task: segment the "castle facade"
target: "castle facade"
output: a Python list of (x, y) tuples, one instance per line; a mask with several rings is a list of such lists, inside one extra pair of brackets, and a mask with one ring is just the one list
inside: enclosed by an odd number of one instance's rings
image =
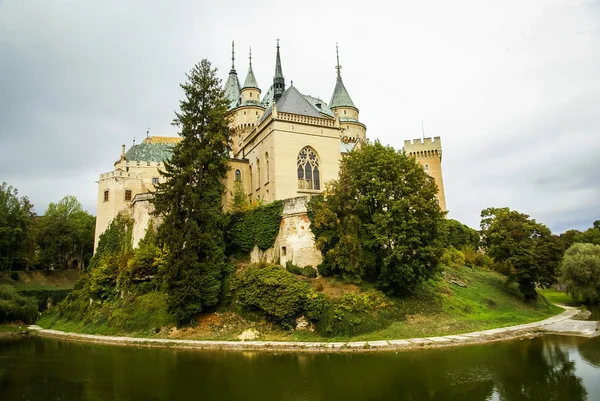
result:
[[(245, 81), (241, 86), (235, 66), (235, 54), (232, 42), (232, 65), (224, 87), (225, 95), (229, 102), (229, 115), (233, 136), (230, 163), (223, 203), (225, 210), (233, 204), (234, 186), (241, 186), (250, 201), (267, 203), (276, 200), (287, 200), (282, 223), (282, 231), (268, 259), (279, 260), (283, 264), (290, 259), (299, 265), (316, 264), (320, 256), (314, 247), (314, 238), (308, 229), (310, 224), (305, 214), (305, 199), (324, 190), (325, 183), (337, 178), (341, 158), (365, 141), (367, 128), (359, 119), (359, 111), (342, 81), (338, 55), (336, 82), (329, 103), (317, 97), (302, 94), (293, 84), (285, 85), (279, 42), (276, 47), (275, 72), (272, 83), (264, 93), (259, 86), (253, 71), (251, 54)], [(150, 217), (151, 207), (148, 201), (155, 184), (162, 182), (161, 167), (180, 138), (148, 137), (140, 144), (135, 145), (126, 151), (124, 144), (119, 160), (115, 161), (113, 171), (101, 174), (98, 183), (98, 202), (95, 244), (110, 222), (120, 212), (131, 213), (134, 218), (134, 247), (142, 237)], [(439, 189), (438, 198), (441, 208), (445, 210), (441, 163), (442, 151), (440, 137), (404, 141), (405, 151), (416, 158), (435, 181)]]

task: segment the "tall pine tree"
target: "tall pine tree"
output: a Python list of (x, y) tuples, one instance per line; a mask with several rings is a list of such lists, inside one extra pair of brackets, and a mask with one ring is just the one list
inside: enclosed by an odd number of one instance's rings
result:
[(166, 280), (169, 310), (181, 323), (185, 323), (196, 314), (208, 307), (217, 304), (222, 286), (222, 273), (225, 267), (224, 216), (222, 210), (223, 181), (228, 170), (229, 132), (227, 116), (227, 102), (224, 97), (216, 71), (208, 60), (203, 60), (186, 75), (187, 81), (181, 85), (186, 97), (180, 103), (180, 110), (171, 124), (179, 128), (179, 134), (183, 139), (173, 150), (172, 158), (165, 164), (166, 183), (158, 185), (154, 200), (155, 214), (162, 216), (162, 224), (159, 229), (159, 238), (168, 250)]

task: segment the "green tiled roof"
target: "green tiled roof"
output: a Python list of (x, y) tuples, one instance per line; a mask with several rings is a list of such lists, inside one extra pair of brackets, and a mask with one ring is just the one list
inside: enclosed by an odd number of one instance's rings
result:
[(315, 110), (321, 113), (334, 118), (334, 114), (328, 106), (324, 101), (318, 98), (313, 97), (309, 95), (303, 95), (306, 100), (315, 108)]
[(239, 80), (235, 69), (232, 69), (225, 84), (224, 91), (225, 96), (229, 101), (229, 109), (233, 109), (233, 108), (237, 107), (240, 96), (240, 90), (241, 92)]
[(171, 157), (172, 149), (174, 145), (173, 143), (144, 143), (144, 142), (133, 146), (126, 152), (125, 157), (127, 161), (138, 161), (161, 162), (167, 160)]
[(259, 88), (254, 73), (253, 74), (252, 64), (250, 64), (249, 67), (248, 73), (245, 80), (243, 88)]
[(338, 75), (336, 85), (333, 92), (332, 97), (329, 103), (329, 108), (333, 109), (337, 107), (351, 107), (356, 108), (351, 98), (342, 81), (341, 76)]

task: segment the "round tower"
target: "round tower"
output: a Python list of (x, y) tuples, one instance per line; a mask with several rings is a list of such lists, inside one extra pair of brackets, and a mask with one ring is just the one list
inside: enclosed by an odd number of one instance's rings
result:
[(343, 138), (362, 141), (366, 140), (366, 126), (359, 121), (359, 110), (354, 104), (345, 86), (341, 77), (341, 66), (339, 63), (339, 56), (338, 47), (336, 43), (336, 51), (337, 63), (336, 67), (337, 73), (337, 78), (335, 87), (328, 107), (334, 112), (335, 118), (339, 121), (339, 125), (343, 132)]

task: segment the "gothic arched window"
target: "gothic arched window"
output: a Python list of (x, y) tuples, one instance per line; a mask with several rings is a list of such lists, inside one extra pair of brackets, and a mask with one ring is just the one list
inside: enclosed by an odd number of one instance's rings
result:
[(257, 189), (260, 188), (261, 184), (261, 172), (260, 161), (258, 158), (256, 161), (257, 180)]
[(235, 181), (237, 182), (241, 181), (241, 172), (240, 170), (236, 170), (235, 173)]
[(310, 146), (306, 146), (299, 152), (297, 160), (298, 189), (320, 190), (320, 180), (319, 159), (317, 153)]
[(424, 169), (427, 173), (429, 170), (429, 165), (427, 164), (424, 165)]
[(266, 183), (270, 181), (270, 176), (269, 159), (269, 155), (267, 151), (265, 154), (266, 172)]

